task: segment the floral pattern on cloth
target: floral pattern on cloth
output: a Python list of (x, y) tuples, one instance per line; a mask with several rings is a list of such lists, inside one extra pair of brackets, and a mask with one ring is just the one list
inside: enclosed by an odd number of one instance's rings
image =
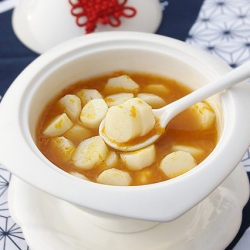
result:
[[(228, 63), (231, 67), (235, 68), (250, 59), (250, 0), (205, 0), (197, 20), (190, 31), (186, 42), (202, 49), (223, 60)], [(249, 148), (242, 160), (243, 163), (247, 172), (250, 172), (250, 150)]]

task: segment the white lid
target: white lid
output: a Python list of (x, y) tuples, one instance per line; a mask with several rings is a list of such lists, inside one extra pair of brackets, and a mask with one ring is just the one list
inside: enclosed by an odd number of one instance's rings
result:
[[(30, 0), (21, 0), (15, 9), (13, 14), (13, 18), (12, 22), (14, 31), (18, 38), (30, 49), (40, 54), (44, 52), (58, 44), (75, 37), (81, 36), (86, 34), (85, 27), (79, 27), (76, 23), (76, 17), (71, 14), (71, 10), (72, 6), (68, 0), (38, 0), (34, 1)], [(121, 17), (121, 25), (117, 27), (113, 27), (109, 25), (98, 24), (94, 32), (111, 31), (137, 31), (149, 33), (154, 33), (158, 28), (161, 22), (162, 16), (161, 6), (158, 0), (128, 0), (124, 6), (136, 8), (136, 16), (129, 18)]]

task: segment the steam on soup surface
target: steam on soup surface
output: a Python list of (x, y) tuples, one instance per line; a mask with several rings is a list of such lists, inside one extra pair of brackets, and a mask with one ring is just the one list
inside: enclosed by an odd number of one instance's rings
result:
[[(159, 108), (188, 94), (192, 91), (174, 80), (150, 74), (140, 73), (117, 72), (78, 82), (63, 91), (46, 107), (39, 121), (37, 128), (37, 144), (42, 153), (53, 163), (63, 170), (78, 177), (91, 181), (111, 185), (144, 185), (168, 180), (184, 173), (193, 168), (206, 158), (214, 148), (217, 142), (216, 116), (212, 108), (205, 102), (198, 103), (180, 114), (169, 123), (164, 133), (158, 141), (148, 147), (132, 152), (123, 152), (115, 150), (106, 145), (98, 133), (99, 124), (111, 107), (123, 108), (126, 102), (134, 103), (133, 100), (139, 100), (147, 108)], [(134, 112), (138, 107), (132, 104), (127, 123), (133, 129), (137, 129), (133, 119)], [(118, 123), (119, 116), (111, 118)], [(136, 133), (132, 130), (128, 138)], [(144, 124), (148, 121), (144, 117)], [(141, 131), (137, 132), (139, 138)]]

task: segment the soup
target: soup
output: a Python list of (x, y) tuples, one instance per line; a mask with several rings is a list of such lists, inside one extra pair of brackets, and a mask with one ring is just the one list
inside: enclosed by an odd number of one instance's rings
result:
[[(152, 74), (124, 72), (115, 72), (78, 82), (64, 90), (51, 102), (45, 107), (37, 126), (37, 144), (39, 149), (50, 161), (63, 170), (73, 175), (83, 179), (103, 184), (114, 185), (145, 185), (164, 181), (178, 176), (194, 168), (207, 157), (216, 146), (218, 135), (216, 117), (214, 111), (207, 102), (200, 102), (178, 115), (168, 124), (164, 133), (154, 144), (133, 152), (122, 152), (107, 146), (98, 133), (99, 124), (111, 109), (123, 109), (131, 104), (130, 117), (134, 117), (133, 108), (137, 108), (134, 103), (137, 99), (144, 105), (145, 109), (159, 108), (180, 98), (191, 92), (189, 88), (171, 79)], [(121, 132), (119, 139), (124, 140), (128, 143), (134, 140), (142, 140), (148, 133), (147, 129), (142, 136), (142, 130), (137, 128), (137, 124), (129, 118), (126, 128), (132, 126), (126, 140)], [(113, 115), (113, 124), (123, 124), (123, 116)], [(142, 124), (149, 123), (149, 113), (145, 113), (144, 118), (140, 117)], [(151, 132), (158, 129), (152, 118), (150, 128)], [(119, 126), (115, 129), (111, 128), (115, 133)]]

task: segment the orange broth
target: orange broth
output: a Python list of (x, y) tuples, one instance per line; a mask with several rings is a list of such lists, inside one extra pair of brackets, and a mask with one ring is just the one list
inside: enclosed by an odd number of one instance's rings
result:
[[(58, 96), (45, 107), (43, 112), (37, 125), (37, 145), (40, 150), (50, 161), (63, 170), (69, 173), (74, 172), (82, 174), (95, 183), (99, 174), (108, 167), (103, 163), (89, 170), (83, 170), (80, 168), (75, 166), (72, 160), (65, 161), (60, 155), (54, 152), (52, 147), (50, 147), (50, 138), (45, 137), (42, 132), (48, 123), (57, 115), (61, 114), (62, 110), (56, 103), (60, 98), (67, 94), (75, 94), (80, 90), (84, 88), (95, 89), (99, 91), (104, 97), (107, 96), (103, 89), (108, 79), (125, 74), (129, 75), (140, 87), (140, 93), (145, 92), (144, 89), (148, 84), (164, 84), (169, 90), (168, 94), (160, 93), (157, 94), (167, 102), (165, 103), (170, 103), (186, 95), (191, 92), (191, 89), (174, 80), (152, 74), (123, 72), (115, 72), (113, 73), (100, 76), (78, 82), (62, 91)], [(168, 154), (172, 152), (172, 145), (184, 145), (202, 149), (204, 152), (195, 158), (196, 163), (198, 164), (204, 160), (211, 152), (215, 147), (217, 142), (218, 136), (217, 126), (215, 121), (211, 128), (205, 130), (197, 129), (196, 122), (193, 120), (188, 111), (184, 111), (170, 122), (161, 138), (155, 143), (156, 151), (156, 161), (150, 166), (138, 171), (129, 171), (120, 158), (116, 168), (127, 172), (131, 175), (132, 179), (131, 185), (142, 185), (160, 182), (170, 179), (159, 168), (159, 162)], [(91, 132), (92, 136), (98, 135), (98, 131), (96, 130)], [(78, 119), (76, 122), (82, 126), (81, 122)], [(76, 147), (79, 142), (74, 142)]]

